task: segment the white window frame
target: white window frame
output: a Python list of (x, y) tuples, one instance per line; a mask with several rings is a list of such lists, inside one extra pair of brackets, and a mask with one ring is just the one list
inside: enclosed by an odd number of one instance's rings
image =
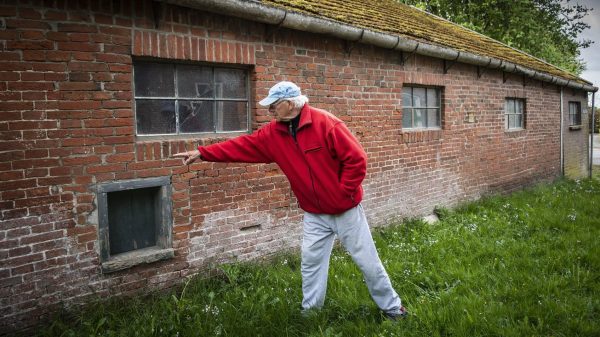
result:
[[(424, 130), (441, 130), (442, 126), (442, 87), (436, 87), (406, 84), (402, 89), (402, 94), (404, 97), (404, 90), (411, 88), (411, 104), (408, 104), (403, 98), (402, 103), (402, 111), (403, 115), (402, 122), (402, 129), (407, 131)], [(425, 95), (426, 101), (424, 106), (414, 107), (414, 88), (421, 88), (426, 90), (436, 90), (438, 105), (429, 105), (427, 92)], [(438, 125), (429, 125), (428, 114), (425, 112), (425, 126), (414, 127), (414, 123), (415, 109), (433, 110), (437, 110), (437, 119), (439, 123)], [(410, 110), (411, 116), (411, 126), (404, 126), (404, 120), (405, 118), (404, 113)]]
[[(525, 124), (526, 112), (526, 100), (522, 98), (510, 97), (505, 98), (504, 112), (505, 126), (505, 130), (510, 131), (516, 131), (525, 129), (526, 123)], [(521, 117), (519, 125), (515, 126), (510, 123), (511, 119), (519, 116)]]

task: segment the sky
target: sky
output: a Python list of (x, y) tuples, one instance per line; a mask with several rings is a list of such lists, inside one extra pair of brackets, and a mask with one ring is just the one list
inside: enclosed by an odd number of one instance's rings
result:
[[(588, 39), (595, 42), (589, 47), (581, 51), (581, 57), (586, 63), (587, 69), (579, 76), (582, 78), (593, 83), (594, 86), (600, 88), (600, 0), (577, 0), (570, 3), (578, 3), (594, 9), (582, 20), (592, 27), (581, 33), (581, 39)], [(595, 105), (596, 107), (600, 106), (600, 91), (597, 91), (595, 99)]]

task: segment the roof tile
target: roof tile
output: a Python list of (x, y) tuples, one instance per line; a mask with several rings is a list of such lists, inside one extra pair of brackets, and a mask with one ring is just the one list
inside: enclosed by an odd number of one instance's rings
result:
[(566, 71), (521, 51), (508, 46), (498, 41), (411, 6), (406, 5), (393, 0), (259, 0), (263, 4), (268, 5), (311, 16), (335, 21), (357, 27), (394, 35), (413, 40), (450, 48), (456, 50), (494, 58), (506, 61), (538, 71), (583, 83), (587, 82)]

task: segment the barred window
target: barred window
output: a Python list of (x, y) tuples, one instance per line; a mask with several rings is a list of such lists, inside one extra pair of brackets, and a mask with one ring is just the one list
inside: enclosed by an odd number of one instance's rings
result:
[(525, 100), (518, 98), (506, 98), (505, 103), (505, 130), (515, 130), (524, 129), (525, 125)]
[(248, 73), (247, 69), (219, 67), (203, 65), (142, 61), (134, 61), (134, 84), (136, 127), (136, 135), (169, 135), (232, 132), (247, 131), (249, 115)]
[(579, 102), (570, 102), (568, 103), (569, 109), (569, 126), (580, 126), (581, 124), (581, 117), (582, 119), (581, 110), (581, 103)]
[(423, 87), (403, 86), (402, 104), (403, 108), (402, 113), (402, 129), (416, 129), (441, 128), (441, 92), (440, 88), (427, 88)]

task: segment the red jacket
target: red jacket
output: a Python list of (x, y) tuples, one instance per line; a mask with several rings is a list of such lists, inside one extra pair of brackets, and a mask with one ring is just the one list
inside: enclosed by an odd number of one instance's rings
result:
[(203, 160), (217, 162), (277, 163), (288, 179), (302, 209), (312, 213), (339, 214), (359, 204), (364, 196), (361, 184), (366, 174), (366, 154), (356, 139), (342, 121), (326, 111), (314, 108), (306, 104), (301, 111), (296, 140), (290, 134), (288, 123), (282, 123), (274, 120), (251, 134), (242, 136), (220, 143), (198, 148)]

